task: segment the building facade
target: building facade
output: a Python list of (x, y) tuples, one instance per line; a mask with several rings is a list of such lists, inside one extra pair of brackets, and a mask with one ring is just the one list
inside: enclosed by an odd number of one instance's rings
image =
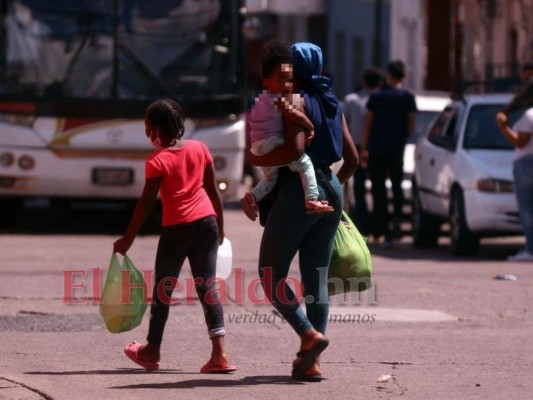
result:
[(310, 41), (320, 46), (327, 56), (327, 15), (326, 0), (245, 0), (244, 5), (246, 12), (243, 30), (246, 41), (246, 65), (247, 85), (251, 93), (257, 92), (260, 82), (262, 52), (263, 46), (269, 39), (276, 38), (289, 43), (304, 41)]
[(395, 0), (391, 2), (391, 15), (390, 22), (391, 26), (390, 51), (390, 55), (391, 59), (399, 59), (405, 62), (407, 74), (405, 84), (408, 88), (414, 91), (422, 91), (424, 87), (425, 73), (427, 61), (427, 54), (425, 20), (425, 14), (424, 0)]
[(407, 69), (406, 86), (414, 91), (479, 92), (506, 91), (513, 90), (520, 84), (519, 73), (521, 66), (527, 62), (533, 62), (533, 0), (297, 0), (293, 1), (277, 0), (245, 0), (248, 13), (245, 29), (250, 33), (247, 49), (248, 60), (252, 63), (259, 61), (263, 42), (275, 36), (290, 43), (297, 41), (311, 41), (323, 48), (325, 59), (325, 73), (333, 78), (334, 91), (340, 98), (359, 87), (363, 71), (370, 66), (384, 68), (391, 59), (400, 59), (405, 62)]
[(426, 78), (424, 84), (426, 89), (450, 90), (458, 92), (479, 92), (508, 91), (520, 84), (519, 73), (522, 64), (533, 61), (533, 0), (426, 0), (424, 13), (426, 22), (427, 56)]
[(327, 5), (328, 31), (327, 58), (326, 62), (327, 72), (333, 79), (334, 90), (338, 97), (343, 97), (348, 93), (353, 91), (359, 86), (362, 74), (365, 69), (372, 65), (383, 68), (390, 58), (390, 20), (391, 4), (398, 0), (328, 0)]

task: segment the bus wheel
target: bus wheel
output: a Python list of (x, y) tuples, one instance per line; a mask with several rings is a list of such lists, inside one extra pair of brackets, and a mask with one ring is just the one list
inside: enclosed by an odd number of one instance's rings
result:
[(23, 200), (16, 198), (8, 198), (0, 198), (0, 228), (9, 228), (14, 226), (18, 220), (21, 213), (23, 209)]

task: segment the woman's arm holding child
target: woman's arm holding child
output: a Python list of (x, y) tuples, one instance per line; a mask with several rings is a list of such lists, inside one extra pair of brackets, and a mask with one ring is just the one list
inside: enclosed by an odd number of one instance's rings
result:
[(304, 111), (294, 104), (286, 97), (279, 97), (276, 102), (278, 109), (282, 114), (284, 118), (285, 117), (299, 125), (303, 127), (306, 131), (306, 144), (309, 144), (314, 136), (314, 127), (312, 123), (306, 115)]
[(265, 155), (257, 156), (249, 153), (249, 158), (253, 165), (258, 166), (276, 166), (285, 165), (300, 158), (304, 154), (305, 148), (305, 133), (303, 128), (288, 118), (283, 118), (283, 130), (285, 141), (283, 144)]

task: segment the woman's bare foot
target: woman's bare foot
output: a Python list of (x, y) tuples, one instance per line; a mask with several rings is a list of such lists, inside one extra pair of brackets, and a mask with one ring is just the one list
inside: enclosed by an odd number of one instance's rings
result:
[[(320, 366), (320, 362), (318, 358), (316, 358), (314, 362), (311, 365), (304, 373), (303, 377), (301, 377), (301, 380), (311, 380), (309, 381), (321, 380), (322, 376), (321, 368)], [(293, 371), (296, 366), (298, 366), (302, 361), (302, 357), (298, 357), (293, 361), (292, 366), (293, 364)]]
[(292, 378), (298, 380), (321, 380), (321, 374), (320, 365), (318, 359), (323, 350), (328, 346), (329, 342), (321, 333), (312, 328), (300, 335), (301, 341), (300, 351), (298, 352), (297, 357), (293, 362)]
[(307, 200), (306, 201), (306, 210), (307, 214), (323, 214), (330, 213), (334, 212), (334, 208), (329, 205), (327, 201)]
[(308, 377), (318, 377), (322, 376), (320, 364), (320, 362), (318, 358), (316, 360), (310, 368), (305, 372), (305, 376)]
[(307, 350), (314, 346), (317, 342), (324, 338), (324, 335), (313, 328), (306, 330), (300, 337), (301, 341), (300, 351), (305, 350)]

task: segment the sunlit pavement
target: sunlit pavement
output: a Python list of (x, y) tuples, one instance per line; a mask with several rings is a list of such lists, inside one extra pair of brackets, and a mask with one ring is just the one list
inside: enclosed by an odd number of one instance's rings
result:
[[(13, 231), (4, 231), (0, 239), (0, 399), (148, 399), (152, 398), (207, 399), (325, 399), (390, 399), (398, 397), (409, 399), (530, 399), (529, 370), (533, 361), (531, 299), (533, 295), (533, 269), (531, 264), (508, 263), (506, 257), (518, 250), (524, 240), (517, 238), (484, 242), (479, 257), (472, 259), (451, 257), (447, 238), (441, 238), (439, 249), (414, 251), (407, 236), (389, 250), (370, 243), (374, 265), (375, 292), (333, 297), (327, 334), (332, 342), (321, 358), (325, 380), (319, 383), (297, 383), (290, 380), (291, 363), (298, 348), (298, 338), (270, 305), (266, 304), (255, 279), (261, 228), (245, 218), (239, 210), (227, 209), (226, 214), (226, 233), (233, 243), (234, 265), (244, 279), (235, 280), (236, 271), (228, 280), (229, 301), (225, 305), (228, 354), (240, 369), (232, 375), (201, 375), (198, 371), (209, 356), (210, 346), (200, 305), (189, 298), (186, 289), (175, 292), (180, 301), (172, 307), (164, 339), (160, 372), (142, 371), (124, 356), (122, 347), (133, 340), (145, 341), (149, 313), (140, 327), (122, 334), (112, 334), (106, 331), (96, 305), (90, 304), (99, 293), (95, 288), (99, 277), (104, 278), (111, 254), (112, 244), (126, 225), (128, 219), (116, 211), (65, 216), (34, 213), (22, 220)], [(151, 271), (158, 237), (155, 229), (137, 238), (129, 254), (138, 269)], [(73, 277), (72, 292), (76, 298), (87, 298), (88, 304), (64, 304), (66, 276)], [(496, 274), (513, 274), (517, 281), (494, 280)], [(376, 382), (383, 375), (391, 375), (386, 382)], [(296, 259), (291, 276), (298, 277)], [(187, 267), (180, 279), (191, 277)]]

